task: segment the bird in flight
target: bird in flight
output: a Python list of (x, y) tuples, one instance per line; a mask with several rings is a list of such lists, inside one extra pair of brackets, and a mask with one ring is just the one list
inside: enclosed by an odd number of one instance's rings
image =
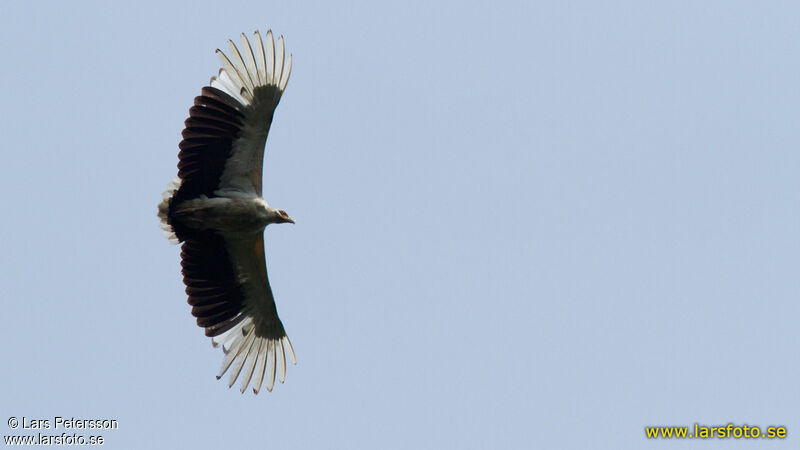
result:
[(178, 177), (171, 182), (158, 207), (161, 228), (170, 242), (181, 243), (182, 274), (192, 314), (215, 346), (221, 346), (225, 355), (217, 379), (229, 372), (229, 388), (239, 379), (242, 394), (253, 381), (253, 393), (258, 394), (266, 375), (266, 390), (272, 391), (276, 375), (281, 383), (285, 381), (287, 355), (295, 365), (295, 354), (277, 312), (266, 269), (263, 234), (266, 226), (275, 223), (296, 223), (286, 212), (269, 206), (262, 196), (262, 170), (264, 149), (274, 112), (288, 83), (292, 65), (292, 56), (285, 57), (283, 36), (275, 40), (270, 30), (264, 38), (256, 30), (252, 44), (243, 33), (240, 49), (230, 40), (228, 56), (217, 48), (222, 64), (219, 72), (194, 100), (179, 145)]

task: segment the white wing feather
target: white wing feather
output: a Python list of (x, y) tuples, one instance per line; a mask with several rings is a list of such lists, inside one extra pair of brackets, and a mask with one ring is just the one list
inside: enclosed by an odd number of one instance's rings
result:
[(227, 332), (212, 338), (212, 343), (215, 347), (221, 345), (225, 354), (217, 379), (221, 379), (229, 371), (228, 387), (232, 387), (241, 376), (240, 390), (243, 394), (252, 380), (253, 384), (253, 392), (258, 395), (264, 380), (264, 375), (267, 375), (266, 389), (271, 392), (277, 375), (281, 383), (285, 382), (286, 372), (286, 353), (288, 353), (292, 364), (296, 364), (293, 350), (287, 337), (276, 339), (266, 339), (255, 336), (252, 319), (248, 316), (239, 324)]

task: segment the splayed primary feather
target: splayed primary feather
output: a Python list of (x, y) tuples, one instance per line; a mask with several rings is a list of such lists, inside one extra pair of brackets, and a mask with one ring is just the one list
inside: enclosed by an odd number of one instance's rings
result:
[(284, 383), (286, 375), (286, 357), (288, 353), (291, 364), (296, 364), (295, 352), (287, 335), (279, 339), (256, 338), (252, 319), (248, 317), (228, 331), (213, 338), (212, 343), (213, 347), (221, 346), (225, 355), (216, 379), (220, 379), (230, 370), (228, 387), (232, 386), (241, 375), (240, 391), (244, 392), (252, 379), (253, 381), (253, 390), (257, 395), (262, 385), (264, 374), (268, 375), (266, 389), (271, 392), (277, 375), (279, 382)]
[(276, 86), (281, 91), (285, 90), (290, 76), (292, 64), (292, 54), (284, 61), (285, 48), (283, 36), (279, 36), (276, 45), (271, 30), (267, 32), (266, 46), (262, 41), (259, 31), (254, 32), (255, 50), (246, 35), (242, 34), (241, 52), (232, 40), (228, 42), (228, 54), (219, 49), (215, 50), (223, 63), (218, 76), (212, 80), (211, 86), (224, 91), (238, 100), (244, 105), (252, 103), (255, 88), (259, 86)]

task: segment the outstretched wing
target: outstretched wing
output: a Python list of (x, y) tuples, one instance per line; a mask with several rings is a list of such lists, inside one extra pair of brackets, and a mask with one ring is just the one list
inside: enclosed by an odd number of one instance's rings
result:
[[(254, 377), (254, 391), (258, 393), (266, 370), (268, 377), (267, 389), (271, 391), (274, 383), (277, 364), (279, 382), (284, 383), (286, 371), (286, 353), (288, 352), (291, 362), (296, 363), (295, 357), (290, 341), (278, 316), (266, 269), (263, 234), (224, 234), (224, 240), (231, 259), (234, 263), (236, 274), (244, 296), (242, 313), (246, 316), (240, 333), (234, 329), (213, 339), (217, 343), (222, 343), (226, 354), (218, 378), (230, 369), (229, 387), (242, 372), (241, 389), (245, 389), (251, 377)], [(253, 338), (247, 338), (251, 333)]]
[(229, 40), (230, 57), (218, 49), (222, 64), (218, 76), (211, 79), (211, 86), (202, 89), (202, 94), (196, 98), (189, 117), (186, 121), (179, 153), (179, 177), (182, 181), (174, 200), (181, 201), (203, 195), (210, 197), (237, 192), (253, 194), (261, 196), (264, 147), (275, 110), (289, 79), (292, 62), (291, 54), (284, 62), (284, 44), (282, 36), (278, 38), (276, 47), (271, 30), (267, 32), (266, 45), (262, 40), (260, 33), (255, 31), (253, 47), (243, 33), (241, 51)]
[(276, 372), (281, 383), (285, 380), (287, 352), (292, 363), (296, 362), (293, 349), (277, 313), (267, 274), (262, 234), (224, 234), (214, 231), (195, 232), (183, 244), (181, 253), (184, 281), (192, 310), (199, 326), (204, 327), (207, 335), (212, 337), (214, 345), (222, 344), (225, 355), (218, 379), (230, 370), (229, 387), (241, 376), (240, 389), (243, 393), (252, 379), (254, 392), (259, 393), (265, 373), (268, 377), (267, 390), (271, 392), (275, 380)]

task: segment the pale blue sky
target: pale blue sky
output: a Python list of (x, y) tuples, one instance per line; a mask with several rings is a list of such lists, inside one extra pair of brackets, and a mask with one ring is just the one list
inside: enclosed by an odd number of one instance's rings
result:
[[(106, 432), (106, 448), (489, 449), (790, 448), (800, 432), (799, 225), (800, 9), (795, 2), (682, 1), (465, 3), (201, 2), (5, 2), (0, 5), (3, 164), (0, 278), (4, 370), (0, 371), (0, 435), (8, 416), (116, 418), (121, 429)], [(241, 395), (213, 378), (222, 359), (190, 315), (180, 276), (179, 249), (162, 238), (155, 214), (161, 192), (176, 174), (177, 142), (192, 99), (219, 67), (214, 50), (241, 33), (270, 28), (284, 36), (295, 65), (267, 144), (264, 197), (296, 218), (298, 225), (269, 227), (266, 234), (268, 266), (279, 311), (299, 359), (273, 393)], [(787, 442), (646, 441), (643, 426), (691, 424), (787, 425)]]

